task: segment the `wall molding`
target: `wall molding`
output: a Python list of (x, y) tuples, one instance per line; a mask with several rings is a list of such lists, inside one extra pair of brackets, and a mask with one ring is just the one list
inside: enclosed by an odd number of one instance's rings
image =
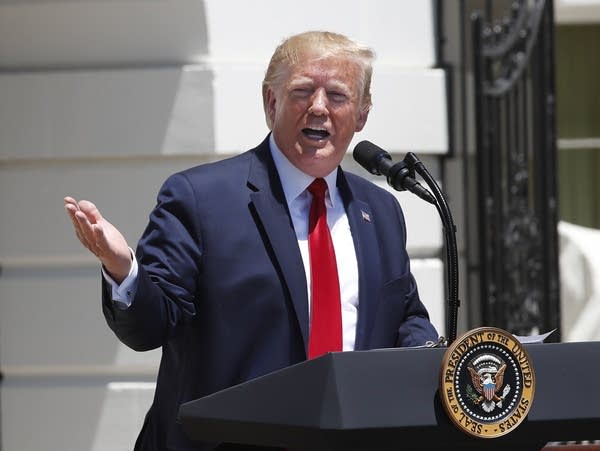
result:
[(109, 380), (130, 379), (155, 380), (158, 369), (158, 362), (156, 365), (146, 364), (141, 364), (124, 366), (106, 365), (3, 365), (1, 369), (2, 375), (4, 379), (19, 379), (23, 380), (32, 379), (47, 379), (82, 378), (105, 378)]
[(562, 150), (581, 149), (600, 149), (600, 137), (591, 137), (589, 138), (568, 138), (558, 139), (557, 142), (558, 149)]

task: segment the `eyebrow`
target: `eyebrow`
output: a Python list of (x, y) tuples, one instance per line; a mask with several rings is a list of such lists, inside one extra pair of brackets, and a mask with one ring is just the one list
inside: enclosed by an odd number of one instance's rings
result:
[[(349, 95), (352, 91), (348, 85), (338, 80), (329, 80), (327, 83), (326, 89), (338, 89), (343, 91)], [(304, 85), (314, 85), (313, 79), (309, 77), (297, 77), (288, 84), (289, 88), (293, 88)]]

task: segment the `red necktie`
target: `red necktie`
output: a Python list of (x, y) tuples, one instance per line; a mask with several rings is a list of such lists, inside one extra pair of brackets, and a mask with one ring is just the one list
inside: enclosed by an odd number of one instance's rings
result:
[(309, 192), (313, 195), (309, 219), (309, 233), (308, 237), (311, 273), (311, 287), (312, 299), (310, 332), (308, 350), (308, 358), (314, 358), (329, 352), (342, 350), (342, 328), (340, 294), (339, 282), (334, 248), (327, 222), (327, 213), (325, 203), (326, 182), (321, 177), (314, 180), (308, 188)]

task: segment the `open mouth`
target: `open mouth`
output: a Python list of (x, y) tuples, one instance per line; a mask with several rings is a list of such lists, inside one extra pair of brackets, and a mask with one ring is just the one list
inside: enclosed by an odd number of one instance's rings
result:
[(308, 128), (304, 128), (303, 130), (302, 128), (302, 133), (308, 138), (314, 140), (322, 140), (327, 138), (331, 135), (328, 131), (321, 129)]

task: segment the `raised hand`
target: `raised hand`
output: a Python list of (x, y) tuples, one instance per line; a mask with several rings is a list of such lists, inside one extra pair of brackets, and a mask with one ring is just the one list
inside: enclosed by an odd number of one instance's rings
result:
[(128, 275), (131, 267), (132, 257), (127, 242), (121, 233), (110, 222), (103, 218), (99, 210), (93, 203), (86, 200), (77, 201), (71, 197), (65, 197), (64, 201), (66, 210), (74, 226), (76, 235), (82, 244), (100, 260), (106, 270), (117, 283), (121, 283)]

